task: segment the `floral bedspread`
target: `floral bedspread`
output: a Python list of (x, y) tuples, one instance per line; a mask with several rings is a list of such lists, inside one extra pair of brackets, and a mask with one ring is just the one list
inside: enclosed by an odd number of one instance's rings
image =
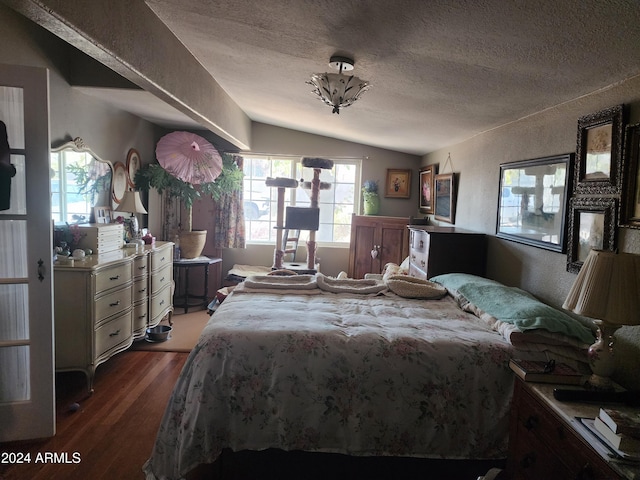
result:
[(200, 463), (214, 462), (224, 448), (259, 450), (271, 448), (342, 453), (356, 455), (384, 455), (460, 459), (506, 458), (513, 377), (508, 365), (513, 347), (482, 321), (460, 309), (449, 295), (441, 300), (412, 300), (391, 295), (375, 296), (329, 293), (287, 296), (276, 293), (232, 293), (215, 312), (190, 355), (170, 399), (151, 456), (144, 468), (148, 479), (179, 479)]

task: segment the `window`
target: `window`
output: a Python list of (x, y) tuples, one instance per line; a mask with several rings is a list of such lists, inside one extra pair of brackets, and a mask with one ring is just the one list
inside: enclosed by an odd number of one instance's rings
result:
[[(265, 181), (267, 177), (279, 177), (301, 179), (309, 183), (313, 178), (313, 169), (302, 167), (301, 157), (254, 155), (243, 154), (244, 162), (244, 204), (247, 242), (256, 243), (275, 243), (277, 233), (275, 228), (277, 221), (277, 188), (266, 187)], [(319, 194), (320, 224), (316, 236), (317, 243), (348, 243), (350, 239), (351, 215), (356, 212), (360, 179), (361, 159), (333, 159), (334, 165), (331, 170), (325, 169), (321, 170), (320, 181), (332, 184), (329, 190), (321, 190)], [(286, 188), (284, 206), (309, 207), (311, 200), (311, 191), (300, 186), (296, 188)], [(307, 240), (308, 232), (301, 231), (301, 241)]]

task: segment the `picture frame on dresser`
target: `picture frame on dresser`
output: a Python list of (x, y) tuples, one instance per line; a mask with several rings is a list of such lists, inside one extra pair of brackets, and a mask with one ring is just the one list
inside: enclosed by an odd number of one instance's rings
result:
[(411, 169), (387, 169), (385, 188), (385, 192), (384, 193), (386, 198), (410, 198), (411, 176)]
[(568, 223), (567, 272), (578, 273), (591, 249), (615, 251), (616, 247), (616, 232), (618, 199), (611, 197), (573, 197), (570, 202), (570, 211)]
[(496, 233), (497, 237), (561, 253), (566, 252), (566, 220), (568, 208), (568, 200), (573, 174), (574, 153), (556, 155), (501, 164), (500, 171)]
[(435, 210), (434, 215), (435, 219), (441, 221), (449, 223), (455, 223), (456, 193), (456, 182), (455, 173), (449, 173), (447, 174), (442, 174), (434, 175), (434, 182)]
[(585, 194), (592, 195), (620, 195), (622, 190), (622, 158), (625, 110), (623, 105), (617, 105), (579, 118), (578, 122), (577, 143), (577, 151), (574, 186), (573, 195)]
[(105, 206), (95, 206), (94, 209), (95, 223), (102, 224), (106, 224), (111, 223), (113, 216), (112, 212), (111, 207)]
[(435, 212), (434, 177), (438, 170), (438, 165), (435, 164), (420, 168), (419, 173), (419, 186), (420, 190), (419, 201), (419, 212), (427, 214), (434, 214)]
[(626, 126), (625, 137), (625, 146), (623, 158), (625, 184), (624, 185), (620, 211), (620, 225), (632, 228), (640, 228), (640, 124)]

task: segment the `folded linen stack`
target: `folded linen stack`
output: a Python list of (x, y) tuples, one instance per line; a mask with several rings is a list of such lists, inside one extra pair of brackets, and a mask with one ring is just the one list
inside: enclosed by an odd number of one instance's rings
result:
[(245, 288), (275, 289), (309, 290), (318, 288), (318, 287), (315, 275), (306, 275), (279, 276), (277, 275), (256, 275), (247, 277), (243, 283)]

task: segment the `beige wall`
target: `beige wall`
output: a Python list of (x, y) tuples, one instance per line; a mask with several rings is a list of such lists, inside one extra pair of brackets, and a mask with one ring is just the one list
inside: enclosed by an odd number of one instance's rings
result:
[[(422, 160), (423, 165), (436, 163), (443, 166), (450, 152), (454, 171), (458, 173), (460, 178), (456, 218), (456, 225), (490, 234), (487, 275), (505, 284), (519, 287), (529, 291), (544, 301), (555, 306), (562, 304), (576, 276), (566, 272), (566, 255), (495, 238), (499, 181), (499, 164), (572, 152), (576, 150), (577, 122), (578, 118), (618, 104), (625, 104), (630, 106), (629, 124), (637, 123), (640, 119), (640, 76), (600, 92), (593, 94), (479, 135), (467, 141), (427, 155)], [(619, 353), (623, 355), (620, 377), (626, 384), (640, 385), (640, 378), (637, 374), (640, 364), (640, 327), (625, 327), (618, 332)], [(620, 227), (618, 244), (621, 251), (640, 253), (640, 231)]]
[(107, 160), (124, 162), (129, 148), (138, 149), (144, 161), (150, 161), (154, 155), (156, 128), (148, 122), (126, 112), (112, 108), (72, 88), (66, 80), (69, 59), (66, 43), (42, 29), (0, 3), (0, 40), (2, 44), (0, 51), (0, 63), (44, 67), (49, 69), (50, 77), (50, 128), (52, 145), (56, 145), (76, 137), (81, 137), (98, 155)]

